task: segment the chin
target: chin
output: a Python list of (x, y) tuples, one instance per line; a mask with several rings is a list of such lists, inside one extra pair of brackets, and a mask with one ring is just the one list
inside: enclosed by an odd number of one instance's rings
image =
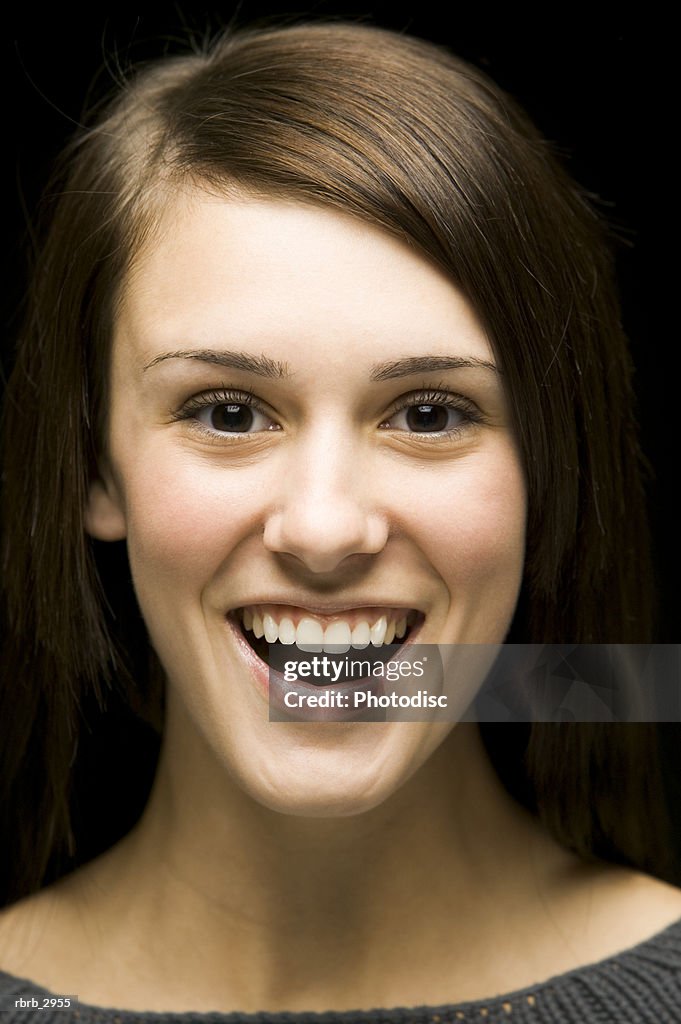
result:
[(450, 731), (450, 726), (421, 723), (327, 723), (321, 726), (304, 724), (275, 726), (280, 730), (297, 732), (297, 737), (279, 735), (277, 744), (238, 766), (237, 784), (254, 801), (278, 813), (311, 818), (349, 817), (371, 811), (397, 793), (425, 761)]
[(368, 792), (355, 786), (351, 787), (340, 785), (337, 780), (318, 780), (314, 786), (302, 786), (293, 784), (289, 787), (250, 794), (255, 800), (268, 809), (277, 813), (297, 817), (316, 819), (323, 818), (346, 818), (369, 812), (385, 801), (391, 792), (390, 787), (386, 787), (384, 792)]
[(399, 786), (383, 785), (369, 789), (363, 788), (361, 783), (349, 785), (342, 780), (331, 778), (318, 778), (311, 784), (301, 784), (300, 780), (286, 780), (286, 784), (266, 787), (259, 785), (256, 792), (252, 787), (244, 787), (254, 800), (270, 810), (282, 814), (298, 817), (321, 818), (343, 818), (367, 813), (385, 801)]

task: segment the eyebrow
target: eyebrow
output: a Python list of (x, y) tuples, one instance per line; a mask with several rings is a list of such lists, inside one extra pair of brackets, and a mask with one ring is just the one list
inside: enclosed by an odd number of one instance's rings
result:
[(371, 377), (372, 381), (381, 381), (403, 377), (418, 373), (465, 368), (481, 368), (493, 371), (496, 375), (500, 373), (498, 368), (493, 362), (472, 357), (465, 357), (439, 356), (424, 356), (410, 357), (378, 364), (372, 368)]
[(277, 379), (288, 377), (290, 372), (287, 364), (271, 359), (264, 355), (256, 356), (243, 352), (237, 351), (211, 350), (192, 350), (167, 352), (157, 356), (143, 367), (143, 372), (162, 362), (172, 359), (181, 359), (198, 361), (245, 371), (261, 377)]
[[(198, 361), (245, 371), (264, 378), (275, 379), (290, 377), (289, 365), (262, 355), (258, 356), (239, 351), (204, 349), (166, 352), (157, 356), (143, 367), (143, 372), (162, 362), (173, 359), (180, 359)], [(492, 371), (497, 375), (500, 371), (494, 363), (474, 357), (461, 357), (437, 355), (408, 357), (373, 365), (370, 374), (370, 380), (377, 382), (400, 378), (419, 373), (466, 368), (481, 368)]]

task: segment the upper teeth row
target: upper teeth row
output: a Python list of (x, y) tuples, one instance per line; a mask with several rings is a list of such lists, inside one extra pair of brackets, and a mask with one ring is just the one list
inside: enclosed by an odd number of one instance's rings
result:
[(368, 620), (361, 620), (352, 629), (347, 622), (336, 620), (324, 628), (319, 621), (311, 618), (303, 618), (296, 627), (291, 618), (285, 616), (278, 622), (268, 613), (261, 614), (244, 609), (242, 613), (244, 627), (258, 638), (264, 637), (268, 643), (278, 642), (288, 645), (295, 645), (301, 650), (311, 652), (344, 653), (351, 648), (364, 649), (370, 644), (377, 647), (392, 643), (395, 638), (403, 638), (407, 630), (407, 616), (389, 621), (387, 615), (382, 615), (371, 626)]

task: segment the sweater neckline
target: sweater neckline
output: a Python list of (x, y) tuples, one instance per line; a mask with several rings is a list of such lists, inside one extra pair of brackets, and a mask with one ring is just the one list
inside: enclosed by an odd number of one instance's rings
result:
[[(117, 1024), (129, 1024), (133, 1021), (176, 1024), (397, 1024), (410, 1020), (416, 1015), (427, 1015), (430, 1020), (454, 1019), (459, 1012), (462, 1020), (474, 1015), (481, 1019), (502, 1011), (510, 1015), (520, 1003), (524, 1008), (534, 1006), (544, 992), (567, 987), (577, 981), (601, 974), (611, 976), (617, 974), (618, 981), (625, 982), (620, 971), (630, 965), (629, 961), (644, 960), (657, 953), (675, 952), (679, 955), (670, 969), (678, 971), (681, 963), (681, 917), (648, 938), (619, 952), (513, 991), (481, 999), (452, 1004), (352, 1010), (304, 1011), (138, 1011), (78, 1002), (77, 1009), (82, 1020), (114, 1019)], [(9, 984), (12, 995), (38, 995), (46, 998), (61, 995), (28, 979), (9, 974), (0, 968), (0, 992)]]

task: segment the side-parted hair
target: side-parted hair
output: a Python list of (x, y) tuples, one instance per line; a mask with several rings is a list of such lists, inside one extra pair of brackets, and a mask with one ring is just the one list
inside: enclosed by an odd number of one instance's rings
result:
[[(650, 581), (641, 458), (634, 419), (630, 360), (620, 324), (609, 252), (599, 218), (522, 111), (481, 72), (432, 44), (365, 24), (319, 22), (225, 32), (203, 52), (165, 58), (138, 70), (68, 147), (43, 202), (44, 228), (5, 404), (3, 428), (2, 560), (5, 629), (0, 696), (0, 814), (2, 899), (17, 898), (91, 855), (98, 843), (88, 840), (88, 804), (97, 805), (96, 775), (82, 769), (86, 750), (98, 749), (97, 730), (114, 720), (119, 738), (100, 747), (120, 775), (110, 843), (124, 829), (131, 807), (142, 807), (154, 762), (141, 779), (124, 765), (142, 705), (153, 701), (158, 671), (132, 591), (124, 543), (106, 545), (88, 538), (83, 523), (89, 485), (106, 455), (107, 396), (111, 333), (121, 289), (138, 254), (153, 241), (160, 214), (179, 189), (196, 185), (222, 195), (232, 188), (341, 210), (397, 236), (447, 274), (468, 297), (490, 338), (506, 383), (526, 477), (529, 513), (524, 581), (509, 640), (530, 643), (646, 642), (650, 637)], [(641, 725), (534, 724), (529, 728), (481, 727), (499, 774), (562, 842), (584, 855), (635, 864), (661, 874), (665, 869), (651, 838), (659, 796), (651, 734)]]

